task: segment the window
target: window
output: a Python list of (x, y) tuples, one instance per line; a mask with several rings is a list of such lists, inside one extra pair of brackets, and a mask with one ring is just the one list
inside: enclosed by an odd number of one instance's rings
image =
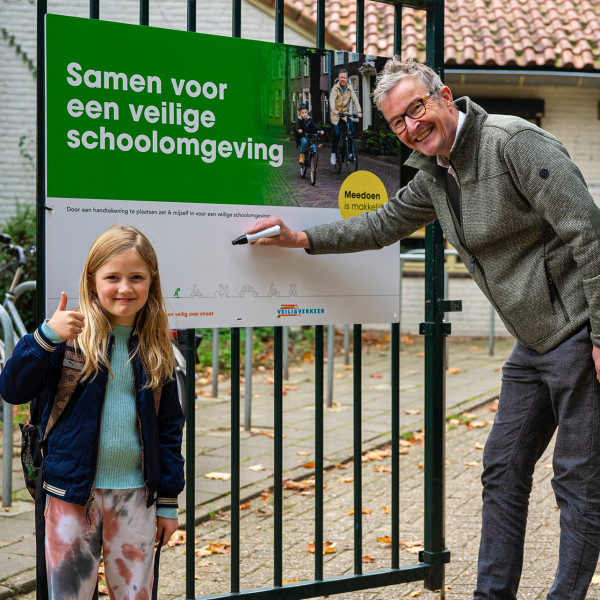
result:
[(343, 51), (335, 51), (334, 56), (334, 65), (340, 65), (344, 64), (345, 60), (345, 54), (347, 54)]
[(304, 60), (304, 76), (306, 77), (310, 75), (310, 68), (309, 61), (308, 57), (305, 57)]
[(323, 64), (322, 71), (325, 75), (326, 74), (330, 72), (330, 61), (331, 55), (328, 51), (323, 57)]
[(357, 53), (348, 53), (348, 62), (358, 62), (359, 60), (359, 54)]

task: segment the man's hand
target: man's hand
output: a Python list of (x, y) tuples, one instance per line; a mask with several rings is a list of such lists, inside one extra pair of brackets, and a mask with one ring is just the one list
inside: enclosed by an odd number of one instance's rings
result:
[(335, 109), (331, 109), (333, 110), (331, 111), (334, 115), (338, 115), (339, 113), (340, 112)]
[(67, 310), (67, 296), (65, 292), (61, 292), (61, 299), (55, 312), (48, 322), (48, 324), (57, 335), (64, 340), (75, 339), (82, 331), (84, 324), (84, 316), (81, 312)]
[(308, 249), (309, 245), (308, 238), (304, 232), (298, 232), (289, 228), (277, 217), (273, 216), (258, 222), (244, 233), (248, 234), (257, 232), (279, 224), (281, 230), (279, 235), (266, 238), (261, 238), (254, 243), (264, 246), (274, 246), (288, 248), (303, 248)]
[(594, 346), (592, 352), (592, 356), (594, 361), (597, 380), (600, 381), (600, 348), (598, 348)]
[(358, 118), (362, 118), (363, 114), (359, 112), (358, 115), (357, 113)]
[(179, 522), (177, 517), (173, 519), (157, 516), (156, 519), (156, 529), (155, 546), (159, 544), (162, 536), (162, 546), (166, 545), (174, 533), (178, 528)]

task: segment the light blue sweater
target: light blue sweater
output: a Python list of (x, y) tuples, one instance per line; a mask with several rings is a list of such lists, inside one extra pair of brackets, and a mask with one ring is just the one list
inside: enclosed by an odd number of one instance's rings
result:
[[(108, 378), (101, 423), (99, 453), (94, 487), (98, 489), (129, 489), (144, 487), (142, 468), (142, 447), (135, 403), (135, 394), (133, 373), (129, 358), (128, 342), (132, 332), (132, 327), (117, 326), (113, 329), (114, 343), (111, 359), (111, 370), (113, 376)], [(176, 518), (177, 508), (161, 507), (157, 509), (157, 516)], [(45, 322), (42, 326), (45, 335), (54, 342), (59, 343), (63, 341)]]

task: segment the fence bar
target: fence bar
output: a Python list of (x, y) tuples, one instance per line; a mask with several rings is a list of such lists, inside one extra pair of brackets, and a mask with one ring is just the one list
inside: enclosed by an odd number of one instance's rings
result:
[(282, 526), (283, 462), (283, 389), (282, 366), (282, 327), (277, 325), (274, 329), (274, 448), (275, 463), (274, 468), (274, 585), (278, 587), (282, 586), (282, 559), (283, 549), (282, 540), (283, 530)]
[(394, 54), (401, 54), (402, 36), (402, 5), (396, 4), (394, 7)]
[(196, 0), (187, 0), (187, 30), (191, 32), (196, 32)]
[(232, 11), (232, 37), (241, 38), (241, 0), (233, 0)]
[(219, 364), (219, 328), (213, 328), (212, 351), (212, 395), (214, 398), (218, 397), (218, 386)]
[(195, 368), (196, 354), (195, 329), (187, 329), (185, 343), (186, 370), (185, 387), (186, 397), (185, 401), (186, 411), (186, 461), (185, 465), (187, 482), (186, 489), (186, 598), (194, 598), (195, 594), (195, 485), (191, 484), (195, 479)]
[(349, 339), (350, 338), (349, 329), (349, 325), (345, 323), (344, 328), (344, 364), (349, 366), (350, 362)]
[(99, 0), (90, 0), (90, 18), (93, 19), (99, 19)]
[(323, 325), (316, 325), (315, 330), (315, 580), (323, 580), (323, 554), (320, 550), (323, 546), (323, 502), (324, 498), (323, 491), (324, 429), (323, 391), (324, 359), (324, 329)]
[(318, 0), (317, 5), (317, 33), (316, 44), (317, 48), (321, 49), (325, 49), (325, 0)]
[(364, 53), (364, 0), (357, 0), (356, 3), (356, 53)]
[(275, 7), (275, 25), (276, 29), (275, 36), (275, 43), (284, 43), (284, 0), (276, 0)]
[(362, 430), (361, 426), (362, 410), (362, 328), (361, 324), (354, 324), (354, 399), (353, 416), (354, 442), (354, 563), (354, 573), (358, 575), (362, 574), (362, 459)]
[(37, 88), (36, 151), (36, 268), (39, 283), (36, 289), (36, 323), (41, 323), (45, 317), (46, 288), (45, 280), (45, 232), (46, 178), (45, 129), (46, 114), (45, 93), (45, 16), (47, 12), (47, 0), (37, 0), (37, 66), (36, 70)]
[(391, 417), (392, 421), (391, 434), (391, 461), (392, 465), (391, 488), (391, 566), (394, 570), (399, 568), (399, 539), (400, 507), (399, 462), (400, 414), (400, 323), (392, 323), (391, 328)]
[(149, 0), (140, 0), (140, 25), (145, 25), (145, 26), (149, 25)]
[(231, 328), (231, 335), (231, 592), (237, 594), (240, 590), (240, 526), (239, 522), (240, 508), (240, 328)]
[(244, 431), (250, 431), (251, 427), (252, 394), (252, 353), (253, 345), (252, 343), (253, 327), (246, 327), (245, 330), (246, 337), (245, 342), (245, 384), (244, 388), (245, 392), (244, 413)]
[(327, 344), (327, 400), (326, 400), (328, 408), (332, 407), (333, 403), (334, 363), (334, 345), (335, 329), (334, 325), (328, 325)]

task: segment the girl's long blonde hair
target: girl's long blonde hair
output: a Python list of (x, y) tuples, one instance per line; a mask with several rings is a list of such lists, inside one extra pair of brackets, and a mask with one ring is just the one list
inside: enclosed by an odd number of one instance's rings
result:
[(111, 371), (107, 353), (108, 344), (113, 325), (111, 315), (102, 307), (95, 289), (95, 274), (102, 266), (114, 258), (130, 250), (135, 250), (147, 265), (152, 279), (147, 302), (137, 314), (134, 329), (138, 336), (138, 345), (136, 351), (146, 374), (147, 382), (145, 387), (153, 389), (172, 378), (175, 364), (164, 298), (162, 293), (156, 253), (147, 237), (134, 227), (117, 224), (105, 231), (95, 240), (90, 248), (81, 277), (79, 295), (80, 309), (86, 319), (82, 333), (76, 339), (85, 356), (82, 380), (97, 374), (101, 364)]

